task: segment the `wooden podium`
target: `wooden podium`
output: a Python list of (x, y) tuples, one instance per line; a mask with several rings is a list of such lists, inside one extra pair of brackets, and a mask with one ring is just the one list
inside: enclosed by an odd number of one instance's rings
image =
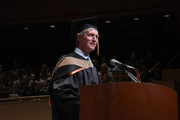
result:
[(113, 82), (111, 83), (107, 83), (95, 85), (82, 86), (81, 88), (80, 107), (80, 120), (178, 120), (178, 109), (177, 94), (175, 90), (164, 86), (154, 84), (146, 83), (123, 82)]

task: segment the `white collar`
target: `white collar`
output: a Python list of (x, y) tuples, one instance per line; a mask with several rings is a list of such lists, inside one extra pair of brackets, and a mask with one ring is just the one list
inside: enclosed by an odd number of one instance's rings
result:
[(86, 59), (89, 57), (90, 59), (89, 55), (87, 56), (85, 56), (82, 50), (76, 47), (74, 51), (74, 52), (78, 54)]

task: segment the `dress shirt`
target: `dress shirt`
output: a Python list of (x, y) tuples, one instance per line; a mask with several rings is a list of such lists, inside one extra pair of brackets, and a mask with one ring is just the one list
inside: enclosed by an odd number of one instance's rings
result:
[(90, 61), (90, 59), (89, 55), (87, 56), (86, 57), (82, 50), (76, 47), (74, 51), (76, 53), (83, 57), (89, 61)]

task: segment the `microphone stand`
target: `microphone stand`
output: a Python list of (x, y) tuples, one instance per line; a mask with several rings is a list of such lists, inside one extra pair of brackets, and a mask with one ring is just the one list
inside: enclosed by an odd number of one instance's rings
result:
[(139, 83), (141, 82), (136, 78), (138, 77), (136, 77), (130, 72), (126, 69), (124, 69), (125, 73), (127, 74), (129, 78), (133, 80), (134, 82)]

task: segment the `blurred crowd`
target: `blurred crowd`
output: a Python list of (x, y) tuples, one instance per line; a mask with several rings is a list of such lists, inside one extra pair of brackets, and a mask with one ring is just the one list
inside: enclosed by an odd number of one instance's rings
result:
[[(16, 96), (27, 96), (44, 95), (48, 95), (48, 87), (49, 83), (51, 80), (51, 75), (53, 67), (46, 64), (44, 64), (40, 65), (40, 68), (36, 69), (32, 68), (30, 65), (26, 65), (23, 67), (20, 66), (18, 62), (14, 62), (12, 69), (6, 70), (4, 70), (4, 66), (0, 63), (0, 98), (6, 98)], [(111, 82), (128, 81), (132, 81), (126, 74), (123, 67), (121, 66), (113, 65), (110, 63), (111, 59), (114, 59), (137, 68), (139, 71), (140, 76), (142, 81), (140, 82), (145, 82), (150, 80), (153, 79), (157, 80), (161, 80), (162, 75), (162, 69), (165, 68), (164, 65), (161, 60), (156, 57), (153, 56), (152, 52), (148, 52), (145, 56), (141, 57), (137, 57), (137, 56), (136, 52), (131, 52), (124, 61), (117, 57), (119, 56), (107, 57), (102, 57), (99, 59), (93, 59), (92, 57), (92, 61), (95, 67), (96, 67), (100, 77), (103, 83)], [(175, 59), (179, 58), (179, 54), (178, 54), (169, 61), (171, 63), (176, 60)], [(136, 72), (130, 69), (129, 71), (136, 76)], [(168, 66), (167, 64), (166, 67)]]
[(49, 71), (50, 67), (46, 64), (42, 64), (41, 68), (36, 70), (37, 69), (32, 69), (30, 65), (26, 65), (24, 68), (20, 68), (19, 63), (15, 62), (13, 68), (7, 71), (4, 71), (3, 69), (3, 65), (0, 65), (0, 98), (14, 97), (19, 96), (28, 96), (43, 95), (47, 95), (48, 93), (48, 85), (51, 79), (51, 71)]

